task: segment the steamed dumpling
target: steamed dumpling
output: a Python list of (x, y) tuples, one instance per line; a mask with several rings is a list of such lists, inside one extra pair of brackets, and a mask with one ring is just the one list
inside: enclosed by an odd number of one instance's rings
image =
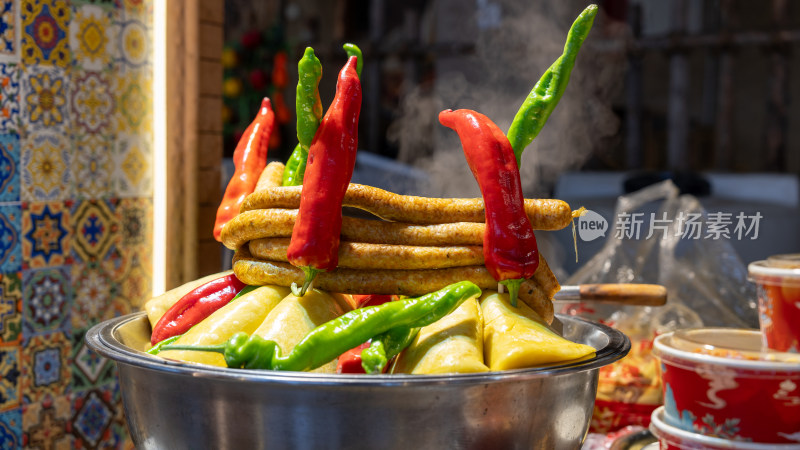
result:
[(492, 371), (506, 370), (553, 364), (587, 357), (595, 352), (594, 347), (572, 342), (560, 336), (549, 328), (541, 317), (521, 301), (516, 308), (511, 306), (507, 294), (499, 294), (495, 292), (486, 292), (482, 297), (480, 303), (484, 321), (484, 351), (486, 363)]
[[(344, 297), (338, 294), (331, 294), (315, 289), (308, 291), (302, 298), (291, 294), (287, 296), (270, 312), (253, 334), (261, 336), (265, 339), (275, 341), (281, 349), (281, 355), (288, 355), (294, 348), (311, 330), (324, 323), (334, 319), (350, 310), (350, 306)], [(311, 372), (336, 373), (336, 359), (326, 364)]]
[(431, 325), (421, 328), (419, 333), (410, 346), (400, 354), (392, 369), (392, 373), (432, 374), (455, 373), (468, 373), (489, 371), (484, 363), (483, 348), (483, 323), (479, 304), (476, 298), (469, 298), (454, 311)]

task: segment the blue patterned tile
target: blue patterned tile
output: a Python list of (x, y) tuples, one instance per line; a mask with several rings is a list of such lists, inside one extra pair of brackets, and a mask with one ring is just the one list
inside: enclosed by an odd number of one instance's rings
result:
[(19, 449), (23, 448), (22, 431), (22, 411), (20, 407), (15, 409), (0, 413), (0, 443), (2, 449)]
[(0, 348), (0, 411), (16, 408), (21, 405), (20, 380), (21, 373), (20, 366), (20, 349), (19, 345), (2, 345)]
[(20, 104), (21, 100), (20, 93), (20, 66), (16, 64), (0, 63), (0, 133), (15, 132), (19, 131), (20, 119)]
[(68, 394), (71, 382), (71, 376), (69, 362), (71, 351), (71, 343), (69, 338), (62, 332), (26, 337), (22, 346), (22, 373), (21, 384), (23, 405), (40, 402), (48, 398), (60, 397)]
[(51, 65), (66, 68), (71, 64), (71, 57), (68, 44), (67, 28), (70, 19), (71, 11), (67, 1), (61, 0), (28, 0), (22, 3), (21, 15), (22, 23), (21, 56), (22, 63), (29, 66), (38, 65)]
[(17, 0), (0, 0), (0, 31), (0, 61), (19, 61), (20, 36), (20, 2)]
[(0, 205), (0, 272), (5, 273), (9, 273), (18, 271), (22, 268), (21, 235), (21, 209), (19, 205), (10, 205)]
[(71, 263), (70, 251), (72, 238), (69, 208), (65, 203), (55, 202), (51, 203), (36, 203), (24, 204), (22, 223), (22, 248), (23, 268), (35, 268), (51, 266), (59, 266)]
[(18, 135), (14, 134), (0, 134), (0, 202), (16, 202), (20, 200), (20, 178), (19, 174), (20, 170), (20, 141)]
[(23, 271), (23, 321), (25, 340), (29, 335), (49, 333), (55, 331), (71, 331), (72, 288), (70, 282), (69, 267), (53, 267), (55, 268), (34, 269)]
[(85, 200), (76, 202), (71, 211), (73, 235), (73, 241), (72, 250), (74, 255), (83, 262), (104, 261), (112, 246), (118, 242), (121, 237), (119, 219), (112, 203), (105, 200)]
[(104, 388), (91, 390), (81, 395), (76, 394), (73, 404), (72, 432), (75, 436), (76, 447), (83, 448), (111, 448), (118, 447), (122, 442), (113, 442), (119, 439), (111, 429), (115, 419), (117, 406), (114, 401), (114, 389)]

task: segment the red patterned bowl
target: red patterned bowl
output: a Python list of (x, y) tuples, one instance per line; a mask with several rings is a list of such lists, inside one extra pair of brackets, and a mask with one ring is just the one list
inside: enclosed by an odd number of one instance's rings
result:
[(686, 431), (733, 441), (768, 443), (794, 443), (800, 449), (800, 355), (789, 353), (761, 352), (760, 332), (753, 330), (718, 328), (700, 328), (661, 335), (655, 340), (653, 354), (661, 360), (660, 368), (664, 389), (665, 421), (674, 427)]
[(656, 408), (651, 417), (650, 430), (657, 439), (661, 450), (688, 449), (721, 450), (729, 450), (733, 449), (744, 450), (800, 450), (800, 444), (772, 444), (754, 443), (728, 440), (685, 431), (669, 424), (665, 417), (665, 407)]
[(800, 352), (800, 254), (792, 255), (776, 255), (765, 260), (752, 263), (748, 266), (750, 280), (756, 283), (759, 301), (759, 319), (765, 347), (782, 352)]

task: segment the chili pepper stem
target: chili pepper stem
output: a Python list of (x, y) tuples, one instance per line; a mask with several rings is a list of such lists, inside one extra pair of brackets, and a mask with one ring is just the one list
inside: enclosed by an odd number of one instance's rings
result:
[(169, 344), (161, 347), (159, 351), (178, 350), (199, 351), (210, 352), (214, 352), (224, 354), (225, 350), (227, 344), (223, 344), (207, 346), (191, 345), (181, 345)]
[(504, 286), (508, 289), (510, 302), (513, 307), (517, 307), (517, 302), (518, 294), (522, 284), (525, 280), (523, 277), (518, 279), (512, 279), (500, 281), (499, 284)]
[(312, 288), (313, 281), (318, 273), (324, 271), (308, 266), (303, 266), (301, 268), (305, 274), (305, 279), (302, 287), (298, 288), (297, 283), (292, 283), (291, 288), (292, 293), (296, 296), (300, 297), (304, 296), (307, 291)]

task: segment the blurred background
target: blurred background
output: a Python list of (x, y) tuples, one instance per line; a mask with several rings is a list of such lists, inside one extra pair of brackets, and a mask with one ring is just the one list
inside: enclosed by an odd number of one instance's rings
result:
[[(364, 50), (363, 97), (355, 180), (400, 192), (432, 196), (472, 197), (480, 195), (454, 133), (438, 124), (437, 113), (446, 108), (469, 108), (488, 115), (505, 131), (536, 80), (561, 53), (570, 24), (589, 2), (574, 0), (409, 0), (401, 3), (384, 0), (0, 0), (0, 440), (5, 448), (118, 448), (130, 446), (114, 364), (85, 347), (84, 332), (99, 322), (138, 310), (152, 295), (229, 266), (231, 257), (212, 237), (214, 217), (230, 173), (230, 158), (237, 139), (266, 94), (284, 115), (268, 157), (284, 162), (295, 144), (294, 107), (297, 62), (306, 46), (313, 46), (325, 69), (320, 87), (324, 107), (332, 101), (337, 73), (346, 59), (341, 44), (352, 41)], [(736, 266), (732, 286), (745, 286), (741, 264), (774, 254), (800, 251), (800, 188), (800, 3), (787, 0), (602, 0), (596, 22), (580, 53), (569, 86), (545, 128), (521, 158), (522, 182), (527, 197), (556, 197), (597, 212), (608, 221), (612, 237), (617, 198), (660, 180), (672, 179), (682, 193), (697, 196), (705, 211), (761, 216), (758, 239), (728, 239), (716, 246), (694, 246), (689, 276)], [(613, 239), (578, 240), (579, 260), (574, 257), (572, 230), (536, 234), (544, 254), (562, 281), (575, 274)], [(620, 271), (630, 281), (637, 274)]]

